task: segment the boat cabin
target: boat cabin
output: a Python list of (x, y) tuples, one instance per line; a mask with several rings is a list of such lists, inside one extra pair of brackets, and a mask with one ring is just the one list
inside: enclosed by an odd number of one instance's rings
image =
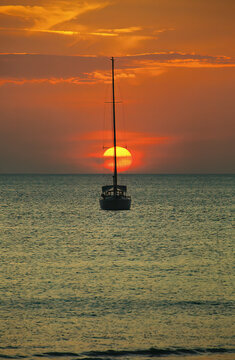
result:
[(111, 185), (105, 185), (107, 186), (102, 186), (102, 190), (101, 197), (104, 199), (108, 197), (114, 197), (114, 196), (118, 198), (121, 197), (126, 197), (126, 195), (127, 187), (123, 185), (115, 185), (117, 186)]

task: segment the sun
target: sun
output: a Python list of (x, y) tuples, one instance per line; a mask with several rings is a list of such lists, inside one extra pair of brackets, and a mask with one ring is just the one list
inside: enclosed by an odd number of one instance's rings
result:
[[(125, 148), (117, 146), (116, 148), (117, 162), (117, 170), (120, 172), (127, 170), (131, 165), (132, 163), (132, 156), (130, 152), (130, 151)], [(104, 157), (104, 167), (108, 169), (113, 171), (114, 167), (114, 158), (113, 160), (114, 154), (114, 147), (110, 147), (105, 151), (103, 155)]]

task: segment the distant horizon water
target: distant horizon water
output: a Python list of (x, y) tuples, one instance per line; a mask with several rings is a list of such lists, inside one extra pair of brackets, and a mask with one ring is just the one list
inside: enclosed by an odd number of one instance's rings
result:
[[(235, 175), (235, 172), (221, 173), (220, 172), (216, 173), (205, 173), (201, 172), (189, 173), (162, 173), (138, 173), (126, 172), (122, 172), (118, 174), (118, 177), (124, 175), (141, 175), (139, 176), (146, 175), (154, 175), (152, 176), (159, 175), (170, 175), (174, 176), (181, 175), (192, 175), (194, 176), (199, 175), (203, 175), (207, 176), (213, 175), (217, 176), (222, 175)], [(57, 173), (55, 172), (51, 173), (41, 172), (43, 173), (37, 172), (23, 172), (21, 173), (17, 172), (13, 173), (0, 173), (0, 175), (50, 175), (62, 175), (60, 176), (67, 175), (104, 175), (111, 176), (112, 179), (112, 172), (108, 173), (109, 172), (101, 173)]]

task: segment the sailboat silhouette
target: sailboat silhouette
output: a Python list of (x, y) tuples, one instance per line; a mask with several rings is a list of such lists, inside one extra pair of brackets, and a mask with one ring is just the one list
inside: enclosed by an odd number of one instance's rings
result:
[(112, 97), (113, 119), (113, 137), (114, 159), (113, 185), (102, 186), (102, 191), (100, 201), (100, 206), (102, 210), (129, 210), (131, 206), (131, 197), (126, 194), (128, 188), (124, 185), (117, 185), (117, 163), (116, 132), (116, 128), (115, 105), (115, 93), (114, 78), (115, 80), (114, 73), (114, 57), (111, 58), (112, 64)]

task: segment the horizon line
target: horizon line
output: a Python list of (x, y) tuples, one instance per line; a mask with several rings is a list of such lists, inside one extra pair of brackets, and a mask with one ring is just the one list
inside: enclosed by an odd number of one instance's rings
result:
[[(123, 173), (118, 174), (118, 176), (123, 175), (235, 175), (235, 172), (227, 173), (218, 173), (214, 172), (208, 173), (200, 173), (202, 172), (194, 173), (190, 172), (180, 173), (127, 173), (121, 172)], [(23, 173), (15, 173), (11, 172), (13, 173), (0, 173), (0, 176), (18, 175), (53, 175), (63, 176), (70, 175), (90, 175), (94, 176), (99, 175), (105, 175), (109, 176), (112, 174), (106, 173), (33, 173), (27, 172)]]

